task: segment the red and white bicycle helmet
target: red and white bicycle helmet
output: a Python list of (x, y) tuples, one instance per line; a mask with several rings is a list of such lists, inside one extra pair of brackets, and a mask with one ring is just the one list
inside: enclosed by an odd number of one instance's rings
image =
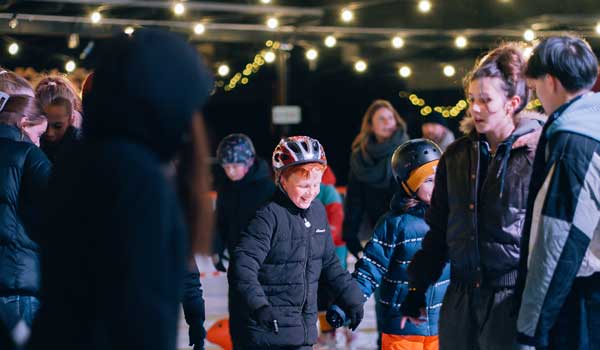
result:
[(272, 160), (273, 169), (277, 172), (289, 167), (289, 166), (308, 163), (319, 163), (327, 166), (327, 161), (324, 150), (319, 141), (307, 136), (293, 136), (291, 137), (283, 138), (276, 147), (273, 153)]

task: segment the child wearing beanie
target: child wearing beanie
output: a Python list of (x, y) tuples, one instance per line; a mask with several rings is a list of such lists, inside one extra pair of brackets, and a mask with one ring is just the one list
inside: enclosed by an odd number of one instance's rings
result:
[(423, 139), (415, 139), (402, 144), (395, 150), (391, 162), (393, 175), (400, 188), (391, 201), (389, 211), (380, 218), (369, 241), (365, 247), (363, 257), (358, 261), (353, 275), (363, 291), (365, 299), (369, 297), (377, 287), (381, 287), (380, 298), (376, 301), (383, 307), (382, 350), (399, 349), (417, 349), (438, 350), (437, 327), (438, 315), (449, 279), (449, 269), (447, 265), (436, 284), (427, 290), (426, 298), (427, 302), (426, 315), (422, 324), (416, 325), (412, 323), (401, 324), (402, 316), (400, 307), (409, 291), (408, 284), (407, 268), (412, 257), (421, 247), (421, 242), (428, 230), (424, 217), (433, 191), (435, 174), (441, 151), (434, 142)]

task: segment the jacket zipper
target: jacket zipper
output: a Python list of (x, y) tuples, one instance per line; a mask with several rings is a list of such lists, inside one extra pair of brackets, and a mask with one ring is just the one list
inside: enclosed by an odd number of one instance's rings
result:
[(304, 294), (303, 299), (300, 310), (303, 324), (304, 332), (304, 343), (306, 344), (308, 341), (308, 331), (303, 311), (305, 305), (307, 300), (308, 288), (308, 280), (306, 271), (310, 254), (311, 242), (311, 237), (310, 230), (311, 232), (310, 223), (305, 216), (301, 214), (302, 220), (303, 218), (303, 223), (307, 232), (307, 248), (305, 256), (304, 267), (303, 271), (305, 283), (304, 284)]
[(474, 239), (477, 265), (476, 268), (476, 276), (475, 287), (478, 288), (480, 287), (482, 281), (481, 268), (480, 269), (481, 261), (479, 247), (479, 238), (478, 215), (478, 199), (480, 188), (479, 190), (480, 166), (480, 141), (475, 142), (474, 153), (476, 160), (476, 170), (474, 175), (475, 179), (475, 186), (473, 202), (473, 208), (472, 212), (474, 224), (475, 235)]

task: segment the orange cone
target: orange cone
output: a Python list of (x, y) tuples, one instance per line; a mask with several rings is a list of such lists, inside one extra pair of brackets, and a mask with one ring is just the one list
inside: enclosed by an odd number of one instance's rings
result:
[(229, 323), (229, 319), (225, 318), (217, 321), (208, 329), (206, 337), (207, 340), (221, 347), (226, 350), (233, 350), (233, 345), (231, 340)]

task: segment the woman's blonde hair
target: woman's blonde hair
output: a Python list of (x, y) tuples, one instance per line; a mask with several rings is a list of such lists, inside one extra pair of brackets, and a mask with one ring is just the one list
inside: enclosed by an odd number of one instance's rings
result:
[(373, 135), (372, 126), (372, 119), (375, 113), (381, 108), (385, 108), (391, 111), (399, 129), (406, 130), (406, 123), (388, 100), (378, 99), (373, 102), (368, 108), (363, 117), (361, 125), (361, 130), (352, 143), (352, 150), (353, 152), (359, 149), (366, 155), (366, 148), (369, 138)]

